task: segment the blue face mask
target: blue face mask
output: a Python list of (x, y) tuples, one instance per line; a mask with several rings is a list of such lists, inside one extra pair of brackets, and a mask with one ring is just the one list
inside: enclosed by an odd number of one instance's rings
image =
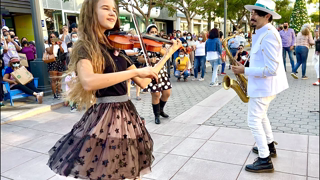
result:
[(202, 41), (203, 39), (204, 38), (199, 38), (199, 41)]
[(184, 47), (187, 47), (187, 44), (183, 44)]
[(72, 38), (72, 42), (76, 42), (78, 39), (79, 38)]
[(187, 36), (187, 39), (190, 40), (191, 38), (191, 36)]
[(182, 57), (183, 59), (184, 55), (179, 55), (181, 59)]

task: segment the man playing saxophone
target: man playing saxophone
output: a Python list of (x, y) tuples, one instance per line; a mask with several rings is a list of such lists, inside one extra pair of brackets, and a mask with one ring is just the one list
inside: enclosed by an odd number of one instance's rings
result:
[(248, 105), (248, 125), (250, 128), (256, 142), (257, 146), (252, 149), (252, 151), (259, 154), (259, 156), (254, 163), (246, 166), (245, 170), (252, 172), (273, 172), (274, 170), (272, 162), (270, 157), (276, 157), (276, 150), (273, 144), (275, 144), (271, 127), (270, 122), (267, 116), (267, 111), (271, 101), (275, 98), (277, 94), (283, 91), (289, 87), (282, 58), (282, 45), (281, 38), (277, 30), (270, 22), (274, 19), (279, 19), (282, 17), (274, 11), (275, 7), (275, 3), (271, 0), (257, 0), (256, 5), (246, 5), (245, 8), (251, 12), (251, 22), (257, 33), (253, 36), (252, 43), (252, 47), (250, 55), (250, 67), (244, 67), (241, 63), (237, 62), (237, 66), (232, 66), (232, 69), (235, 74), (245, 74), (248, 78), (248, 83), (247, 92), (249, 97), (250, 97)]

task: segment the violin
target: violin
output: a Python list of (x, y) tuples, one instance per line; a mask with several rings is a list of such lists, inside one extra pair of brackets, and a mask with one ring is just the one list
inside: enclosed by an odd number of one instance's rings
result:
[(180, 50), (184, 50), (185, 53), (190, 54), (192, 52), (192, 48), (190, 47), (185, 47), (187, 48), (183, 47), (180, 47)]
[[(108, 36), (107, 35), (108, 40), (112, 46), (116, 49), (125, 50), (127, 50), (135, 48), (143, 48), (140, 43), (138, 35), (132, 35), (128, 34), (125, 32), (110, 32)], [(141, 35), (144, 46), (145, 44), (146, 51), (156, 52), (160, 52), (163, 46), (163, 44), (171, 44), (173, 43), (169, 40), (145, 34)]]

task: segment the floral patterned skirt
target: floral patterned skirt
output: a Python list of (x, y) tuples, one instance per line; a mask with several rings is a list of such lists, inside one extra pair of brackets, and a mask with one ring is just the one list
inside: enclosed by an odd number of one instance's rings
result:
[(152, 154), (153, 150), (153, 140), (141, 120), (134, 106), (130, 100), (125, 102), (107, 103), (97, 104), (91, 107), (83, 116), (80, 121), (75, 124), (70, 132), (62, 137), (49, 152), (50, 157), (47, 164), (53, 171), (60, 175), (67, 176), (71, 176), (77, 178), (95, 180), (102, 180), (135, 179), (142, 175), (150, 172), (152, 163), (154, 159)]

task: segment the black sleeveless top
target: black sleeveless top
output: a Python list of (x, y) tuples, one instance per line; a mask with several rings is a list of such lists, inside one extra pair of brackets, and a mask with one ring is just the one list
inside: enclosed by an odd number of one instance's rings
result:
[[(101, 89), (96, 92), (96, 97), (116, 96), (126, 95), (127, 93), (127, 81), (125, 81), (103, 89)], [(124, 71), (133, 64), (131, 63), (133, 62), (127, 60), (123, 57), (119, 55), (120, 56), (115, 56), (113, 52), (111, 51), (109, 51), (111, 57), (114, 61), (116, 66), (116, 72), (119, 72)], [(106, 67), (104, 71), (104, 74), (108, 73), (112, 73), (114, 72), (113, 69), (111, 65), (110, 65)], [(107, 58), (105, 55), (105, 59)]]
[[(96, 97), (116, 96), (126, 95), (127, 93), (127, 85), (126, 81), (114, 85), (103, 89), (99, 89), (96, 93)], [(123, 56), (117, 56), (114, 55), (113, 51), (108, 51), (111, 57), (114, 61), (116, 66), (116, 72), (119, 72), (124, 71), (133, 64), (131, 63), (133, 62), (127, 60), (123, 57), (124, 55), (125, 56), (122, 52), (122, 54)], [(80, 59), (86, 59), (91, 60), (89, 55), (88, 55), (84, 49), (79, 51), (80, 57)], [(106, 65), (106, 66), (103, 73), (105, 74), (108, 73), (114, 73), (112, 65)], [(107, 56), (104, 52), (104, 58), (107, 59)]]

